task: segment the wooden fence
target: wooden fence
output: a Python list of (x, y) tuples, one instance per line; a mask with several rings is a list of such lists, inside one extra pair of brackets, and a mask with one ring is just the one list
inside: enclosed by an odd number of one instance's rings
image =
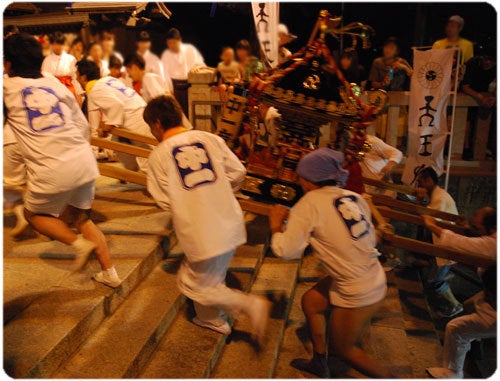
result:
[[(453, 260), (475, 266), (488, 266), (496, 263), (496, 259), (480, 254), (470, 254), (459, 251), (447, 249), (436, 245), (400, 236), (394, 233), (388, 220), (397, 220), (423, 226), (422, 214), (428, 214), (440, 219), (438, 224), (442, 227), (464, 235), (466, 229), (454, 223), (463, 217), (422, 207), (414, 204), (391, 199), (387, 197), (364, 194), (365, 198), (371, 207), (373, 219), (381, 237), (383, 245), (389, 248), (397, 247), (419, 253)], [(114, 165), (99, 163), (99, 168), (102, 175), (146, 186), (147, 180), (145, 174), (118, 167)], [(115, 142), (100, 138), (92, 138), (91, 143), (95, 146), (129, 154), (138, 157), (148, 157), (151, 151), (147, 149), (136, 147), (130, 144)], [(269, 215), (271, 205), (246, 199), (239, 199), (240, 204), (243, 210), (262, 215)], [(119, 128), (113, 128), (109, 133), (133, 140), (153, 145), (159, 144), (150, 138)], [(365, 179), (366, 184), (381, 187), (408, 194), (414, 194), (415, 190), (410, 187), (386, 183), (381, 181)]]
[[(405, 137), (408, 135), (408, 131), (407, 124), (402, 135), (399, 132), (399, 128), (401, 109), (406, 109), (409, 105), (409, 92), (404, 91), (389, 92), (389, 104), (386, 119), (386, 123), (379, 123), (380, 127), (377, 132), (384, 141), (393, 146), (398, 146), (398, 138)], [(453, 137), (451, 151), (451, 158), (455, 160), (461, 160), (465, 141), (465, 135), (467, 130), (468, 114), (470, 108), (478, 109), (478, 103), (471, 97), (462, 93), (458, 93), (456, 102), (455, 123), (453, 131)], [(491, 114), (485, 119), (477, 118), (471, 121), (473, 123), (477, 122), (475, 134), (471, 140), (475, 161), (482, 161), (486, 159), (487, 144), (491, 121)], [(449, 106), (453, 104), (453, 95), (450, 95)], [(403, 152), (406, 153), (407, 146), (403, 144)]]

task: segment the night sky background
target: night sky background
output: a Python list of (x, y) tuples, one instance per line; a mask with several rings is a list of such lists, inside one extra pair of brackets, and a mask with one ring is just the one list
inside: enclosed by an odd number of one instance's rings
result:
[[(444, 27), (449, 16), (459, 13), (465, 20), (465, 26), (462, 35), (476, 44), (492, 44), (496, 48), (497, 12), (490, 4), (478, 2), (460, 3), (364, 3), (360, 2), (304, 3), (294, 3), (280, 2), (280, 19), (298, 39), (288, 46), (290, 50), (296, 51), (306, 43), (321, 9), (326, 9), (336, 16), (343, 16), (345, 25), (356, 20), (374, 27), (376, 33), (372, 39), (372, 47), (364, 51), (359, 48), (360, 62), (368, 70), (373, 59), (380, 55), (382, 42), (388, 37), (395, 36), (400, 40), (402, 50), (400, 54), (411, 62), (411, 46), (429, 46), (437, 39), (444, 37)], [(165, 2), (166, 6), (173, 12), (172, 17), (168, 20), (162, 16), (155, 15), (150, 11), (156, 8), (155, 3), (150, 3), (143, 14), (153, 20), (145, 26), (127, 27), (123, 26), (129, 15), (114, 18), (107, 13), (112, 22), (107, 25), (102, 16), (94, 13), (91, 17), (94, 22), (92, 29), (112, 25), (117, 36), (116, 48), (125, 56), (135, 51), (135, 37), (138, 31), (145, 29), (149, 31), (153, 38), (153, 51), (159, 55), (165, 48), (165, 32), (172, 27), (180, 28), (184, 41), (194, 44), (202, 53), (208, 65), (214, 66), (219, 62), (220, 49), (226, 45), (234, 46), (238, 40), (248, 38), (258, 53), (258, 46), (250, 3), (209, 2), (205, 3), (195, 3)], [(35, 3), (44, 13), (65, 12), (64, 8), (72, 3), (60, 3)]]

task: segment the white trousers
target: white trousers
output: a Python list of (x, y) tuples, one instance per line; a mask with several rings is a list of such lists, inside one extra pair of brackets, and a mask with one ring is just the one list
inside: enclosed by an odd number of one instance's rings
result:
[(471, 342), (475, 340), (480, 339), (496, 337), (496, 311), (484, 299), (484, 293), (480, 292), (473, 297), (476, 311), (474, 313), (456, 318), (450, 321), (447, 325), (445, 330), (443, 367), (453, 370), (457, 374), (462, 375), (465, 358), (468, 351), (470, 350)]
[(224, 312), (229, 316), (236, 317), (241, 313), (248, 314), (248, 311), (252, 304), (254, 297), (238, 290), (232, 289), (226, 286), (225, 279), (228, 267), (234, 254), (234, 250), (223, 254), (203, 261), (191, 262), (185, 257), (178, 272), (177, 282), (181, 292), (186, 296), (193, 300), (197, 316), (200, 320), (210, 322), (217, 324), (221, 323), (221, 313)]

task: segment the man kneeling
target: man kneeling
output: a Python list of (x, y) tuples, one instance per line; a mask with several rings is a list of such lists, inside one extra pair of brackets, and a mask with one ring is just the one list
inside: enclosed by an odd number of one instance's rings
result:
[[(291, 365), (301, 370), (307, 371), (323, 378), (331, 378), (327, 360), (325, 315), (331, 304), (330, 333), (331, 345), (335, 354), (361, 372), (371, 377), (391, 377), (389, 371), (379, 364), (376, 359), (361, 349), (357, 345), (375, 313), (381, 306), (386, 293), (386, 278), (382, 267), (377, 258), (380, 254), (375, 247), (376, 243), (375, 230), (371, 222), (371, 212), (367, 203), (359, 194), (342, 189), (349, 173), (343, 169), (343, 154), (327, 148), (321, 148), (303, 157), (299, 162), (297, 169), (300, 184), (306, 193), (291, 210), (279, 205), (273, 207), (270, 216), (270, 224), (272, 232), (271, 248), (277, 256), (289, 259), (300, 257), (309, 243), (324, 265), (329, 275), (304, 294), (302, 300), (302, 306), (312, 337), (314, 356), (312, 360), (295, 359)], [(285, 228), (283, 221), (288, 220)]]

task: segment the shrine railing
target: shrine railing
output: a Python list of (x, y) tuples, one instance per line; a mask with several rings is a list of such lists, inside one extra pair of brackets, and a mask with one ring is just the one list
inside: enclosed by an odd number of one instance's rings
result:
[[(456, 160), (461, 160), (464, 147), (467, 128), (467, 123), (477, 123), (475, 131), (470, 140), (470, 144), (473, 151), (473, 161), (482, 161), (486, 159), (488, 139), (492, 115), (490, 114), (486, 119), (482, 119), (477, 115), (475, 119), (468, 121), (469, 108), (478, 108), (478, 103), (471, 97), (462, 93), (458, 93), (456, 102), (455, 121), (453, 131), (453, 135), (451, 151), (451, 159)], [(398, 92), (389, 92), (389, 104), (387, 114), (379, 116), (379, 119), (376, 124), (376, 131), (377, 135), (389, 144), (394, 146), (398, 146), (406, 155), (407, 151), (407, 139), (408, 133), (407, 116), (406, 116), (409, 103), (409, 92), (405, 91)], [(450, 109), (453, 101), (453, 95), (450, 95), (449, 104)], [(449, 130), (451, 127), (451, 118), (448, 118), (448, 122)]]

